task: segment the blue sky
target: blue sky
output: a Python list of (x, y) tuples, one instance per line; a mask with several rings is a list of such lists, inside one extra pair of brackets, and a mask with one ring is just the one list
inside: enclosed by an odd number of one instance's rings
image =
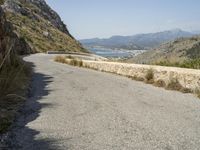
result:
[(101, 38), (105, 38), (109, 37), (113, 35), (131, 35), (139, 33), (145, 33), (154, 32), (176, 28), (180, 28), (189, 31), (200, 30), (200, 0), (46, 0), (47, 3), (59, 14), (73, 36), (78, 39), (92, 38), (97, 37)]

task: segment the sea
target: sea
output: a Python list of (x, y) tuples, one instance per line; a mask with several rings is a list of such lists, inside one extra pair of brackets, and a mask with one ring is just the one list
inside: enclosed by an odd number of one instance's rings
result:
[(147, 50), (126, 50), (122, 49), (118, 50), (120, 49), (116, 50), (103, 48), (89, 48), (90, 52), (103, 57), (110, 58), (130, 58), (142, 53), (143, 53)]

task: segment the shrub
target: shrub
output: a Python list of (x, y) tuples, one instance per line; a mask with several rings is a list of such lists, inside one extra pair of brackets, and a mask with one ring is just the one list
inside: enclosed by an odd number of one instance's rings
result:
[(56, 56), (54, 60), (57, 62), (64, 63), (66, 63), (66, 58), (63, 56)]
[(178, 80), (179, 79), (171, 79), (169, 83), (166, 88), (166, 89), (179, 91), (183, 93), (192, 93), (192, 90), (188, 88), (182, 86)]
[(182, 93), (192, 93), (192, 90), (188, 88), (184, 87), (180, 90)]
[(65, 57), (68, 59), (76, 59), (72, 56), (70, 55)]
[[(11, 124), (17, 111), (17, 110), (22, 102), (24, 101), (26, 92), (28, 89), (28, 87), (30, 79), (30, 75), (31, 71), (29, 66), (16, 56), (12, 56), (10, 61), (5, 61), (3, 65), (0, 69), (0, 127), (0, 133), (4, 132)], [(0, 64), (4, 61), (0, 60)], [(1, 111), (1, 110), (5, 110), (3, 111)]]
[(129, 77), (132, 79), (138, 81), (144, 81), (146, 80), (142, 77), (135, 76), (133, 77)]
[(0, 94), (1, 98), (6, 97), (10, 94), (17, 94), (15, 93), (17, 90), (19, 91), (24, 89), (24, 87), (27, 83), (27, 81), (30, 75), (30, 68), (25, 64), (18, 58), (13, 58), (10, 64), (4, 64), (2, 68), (0, 70)]
[(73, 59), (72, 58), (69, 62), (70, 65), (82, 67), (83, 65), (83, 64), (82, 60)]
[(195, 95), (196, 94), (199, 99), (200, 97), (200, 89), (198, 87), (195, 91)]
[(83, 61), (81, 60), (79, 60), (78, 66), (81, 67), (83, 66)]
[(145, 77), (146, 81), (149, 83), (153, 83), (154, 81), (154, 74), (153, 69), (149, 69), (146, 74)]
[(72, 59), (68, 61), (68, 64), (75, 66), (77, 66), (77, 61), (74, 59)]
[(179, 81), (177, 80), (179, 79), (170, 79), (170, 81), (167, 86), (166, 89), (172, 90), (181, 91), (183, 88)]
[(71, 56), (64, 56), (66, 57), (62, 56), (56, 56), (54, 60), (57, 62), (68, 64), (73, 66), (77, 66), (82, 67), (83, 65), (83, 61), (75, 58)]
[(166, 66), (178, 67), (183, 68), (198, 69), (200, 69), (200, 59), (198, 58), (194, 59), (186, 60), (182, 62), (174, 62), (174, 63), (167, 61), (162, 61), (155, 64), (155, 65)]
[(159, 80), (155, 82), (154, 85), (158, 87), (166, 87), (166, 85), (165, 81), (161, 80)]

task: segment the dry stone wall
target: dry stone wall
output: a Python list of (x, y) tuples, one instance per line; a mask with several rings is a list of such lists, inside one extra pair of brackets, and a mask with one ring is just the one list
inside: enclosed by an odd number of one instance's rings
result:
[(153, 71), (154, 77), (154, 81), (162, 80), (163, 81), (167, 84), (171, 81), (175, 79), (179, 81), (179, 82), (183, 87), (188, 88), (194, 90), (198, 88), (199, 90), (200, 86), (200, 70), (188, 69), (172, 67), (155, 66), (149, 65), (130, 64), (111, 62), (97, 61), (93, 61), (83, 60), (83, 67), (91, 68), (96, 70), (108, 72), (130, 77), (137, 78), (144, 78), (144, 80), (147, 73), (150, 69)]

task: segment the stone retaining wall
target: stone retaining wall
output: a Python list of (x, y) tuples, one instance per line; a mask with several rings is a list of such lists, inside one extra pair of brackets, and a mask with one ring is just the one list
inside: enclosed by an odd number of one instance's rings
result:
[(83, 60), (83, 67), (85, 67), (97, 70), (102, 71), (113, 73), (125, 76), (136, 78), (145, 78), (146, 75), (149, 70), (152, 69), (154, 76), (154, 81), (162, 80), (163, 81), (167, 84), (171, 81), (175, 79), (177, 79), (182, 86), (193, 90), (198, 89), (200, 88), (200, 70), (188, 69), (172, 67), (155, 66), (147, 65), (130, 64), (122, 63), (111, 62), (99, 61), (93, 61)]

